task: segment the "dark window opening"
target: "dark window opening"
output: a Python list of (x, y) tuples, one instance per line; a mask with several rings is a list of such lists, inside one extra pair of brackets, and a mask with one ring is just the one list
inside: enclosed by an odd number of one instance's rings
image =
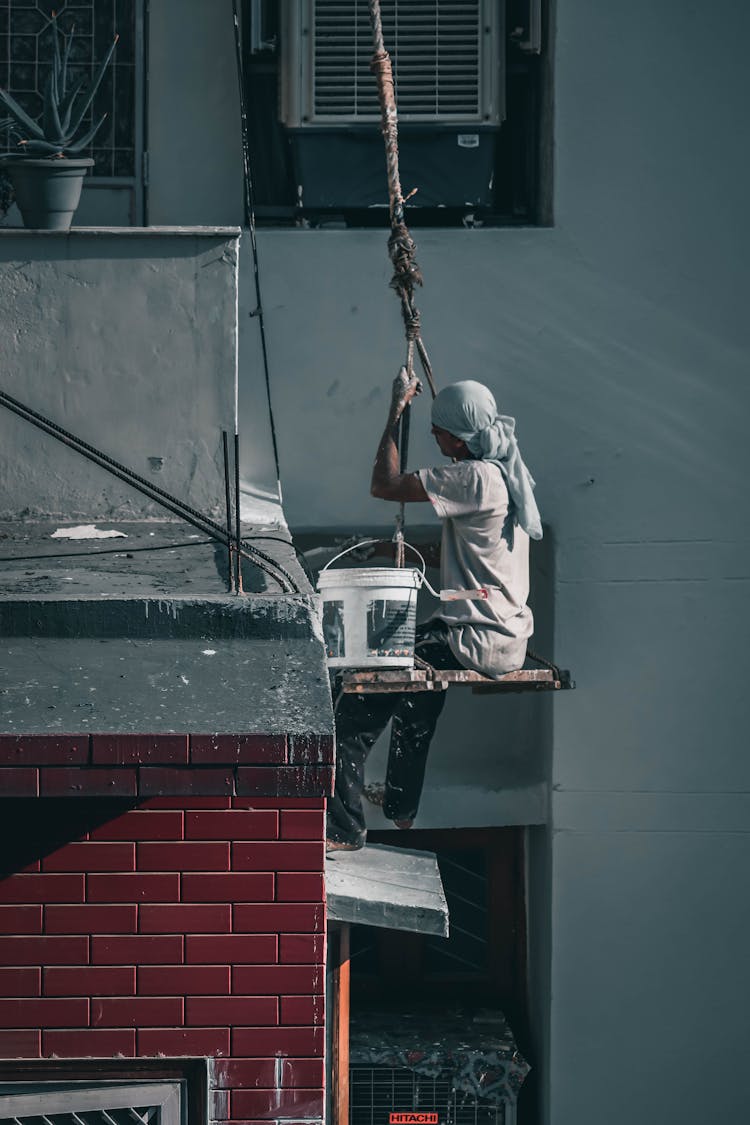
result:
[(490, 829), (413, 830), (408, 833), (368, 832), (368, 841), (435, 852), (450, 914), (449, 938), (367, 926), (352, 926), (351, 937), (352, 998), (365, 1001), (370, 996), (419, 1001), (439, 997), (442, 1003), (457, 1002), (500, 1006), (515, 1027), (526, 1021), (526, 947), (523, 830), (519, 828)]
[[(469, 0), (460, 6), (435, 0), (417, 5), (414, 0), (382, 0), (385, 41), (393, 59), (399, 103), (401, 180), (404, 193), (418, 189), (407, 207), (411, 227), (549, 224), (551, 122), (546, 24), (547, 0)], [(377, 116), (375, 81), (368, 69), (372, 51), (366, 0), (337, 3), (332, 0), (243, 0), (243, 32), (250, 140), (258, 221), (269, 224), (384, 227), (388, 220), (385, 160)]]

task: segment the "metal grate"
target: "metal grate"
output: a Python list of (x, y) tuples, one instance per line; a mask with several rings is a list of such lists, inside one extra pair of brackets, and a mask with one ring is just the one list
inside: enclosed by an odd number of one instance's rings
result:
[(181, 1082), (105, 1083), (74, 1082), (0, 1083), (0, 1125), (181, 1125), (182, 1117)]
[(350, 1071), (350, 1125), (387, 1125), (389, 1112), (434, 1112), (438, 1114), (439, 1125), (512, 1125), (512, 1114), (505, 1104), (493, 1104), (453, 1089), (449, 1075), (443, 1074), (433, 1077), (418, 1074), (406, 1068), (351, 1066)]
[(156, 1106), (144, 1106), (105, 1110), (96, 1110), (84, 1112), (70, 1112), (35, 1114), (0, 1118), (0, 1125), (160, 1125), (161, 1121), (160, 1107)]
[(118, 179), (136, 176), (136, 70), (138, 54), (136, 43), (136, 3), (132, 0), (0, 0), (0, 86), (8, 90), (35, 120), (41, 114), (43, 85), (53, 53), (52, 12), (57, 12), (59, 30), (67, 34), (76, 26), (72, 50), (71, 81), (92, 74), (106, 53), (116, 33), (120, 36), (117, 48), (87, 118), (89, 122), (107, 112), (108, 117), (98, 134), (90, 154), (95, 159), (94, 176)]
[[(466, 121), (479, 120), (482, 114), (482, 5), (479, 0), (382, 0), (384, 40), (393, 60), (399, 115), (406, 120), (433, 120), (437, 117)], [(373, 52), (367, 0), (313, 0), (313, 105), (315, 118), (377, 120), (379, 112), (375, 82), (368, 66)]]

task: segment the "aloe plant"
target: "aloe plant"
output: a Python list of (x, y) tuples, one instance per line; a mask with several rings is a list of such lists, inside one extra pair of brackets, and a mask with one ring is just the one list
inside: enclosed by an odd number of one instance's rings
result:
[[(78, 136), (86, 114), (92, 103), (120, 37), (116, 36), (106, 56), (88, 85), (85, 77), (69, 85), (69, 61), (75, 27), (66, 36), (58, 31), (57, 21), (53, 12), (54, 47), (53, 62), (45, 84), (42, 116), (36, 121), (27, 114), (9, 92), (0, 87), (0, 108), (4, 107), (11, 115), (0, 121), (0, 130), (10, 130), (20, 137), (18, 145), (23, 151), (17, 155), (44, 157), (76, 156), (88, 148), (106, 118), (106, 113), (82, 136)], [(62, 51), (59, 43), (62, 36)]]

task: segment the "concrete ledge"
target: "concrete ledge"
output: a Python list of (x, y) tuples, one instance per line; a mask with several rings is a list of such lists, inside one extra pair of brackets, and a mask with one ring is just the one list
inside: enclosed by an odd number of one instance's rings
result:
[(0, 637), (100, 638), (171, 639), (204, 637), (218, 640), (231, 638), (261, 640), (308, 639), (316, 633), (316, 611), (312, 597), (292, 596), (211, 597), (195, 599), (173, 596), (154, 598), (62, 598), (34, 595), (4, 603), (0, 597)]
[(152, 226), (150, 227), (73, 227), (66, 231), (55, 231), (43, 229), (30, 229), (22, 227), (0, 227), (0, 238), (11, 237), (43, 236), (57, 239), (73, 237), (88, 237), (101, 235), (122, 237), (165, 236), (217, 238), (215, 237), (239, 237), (242, 233), (242, 228), (229, 226)]
[(326, 889), (329, 920), (353, 923), (448, 936), (449, 921), (447, 904), (435, 853), (378, 845), (367, 845), (358, 852), (331, 852), (326, 859)]
[[(318, 736), (313, 740), (288, 739), (283, 735), (149, 735), (96, 734), (76, 736), (0, 736), (0, 797), (124, 796), (142, 797), (196, 795), (205, 796), (320, 797), (332, 794), (334, 745), (333, 736)], [(311, 744), (318, 758), (311, 760)]]
[(0, 734), (21, 736), (36, 735), (62, 736), (93, 732), (127, 735), (224, 734), (234, 736), (287, 734), (302, 738), (329, 737), (333, 730), (331, 698), (322, 645), (313, 635), (300, 640), (190, 639), (89, 639), (29, 638), (0, 640), (0, 661), (13, 675), (7, 676), (0, 697)]
[(216, 765), (291, 766), (295, 768), (332, 766), (334, 759), (334, 737), (327, 734), (304, 736), (256, 733), (208, 734), (160, 734), (84, 733), (65, 735), (28, 734), (18, 735), (0, 735), (0, 767), (84, 766), (187, 765), (202, 767)]

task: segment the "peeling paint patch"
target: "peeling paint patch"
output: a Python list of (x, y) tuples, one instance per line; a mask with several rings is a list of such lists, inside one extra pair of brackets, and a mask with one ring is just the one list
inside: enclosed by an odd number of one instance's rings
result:
[(80, 540), (108, 539), (118, 537), (127, 537), (126, 533), (113, 529), (100, 529), (93, 525), (79, 525), (71, 528), (58, 528), (51, 534), (51, 538), (61, 539)]

